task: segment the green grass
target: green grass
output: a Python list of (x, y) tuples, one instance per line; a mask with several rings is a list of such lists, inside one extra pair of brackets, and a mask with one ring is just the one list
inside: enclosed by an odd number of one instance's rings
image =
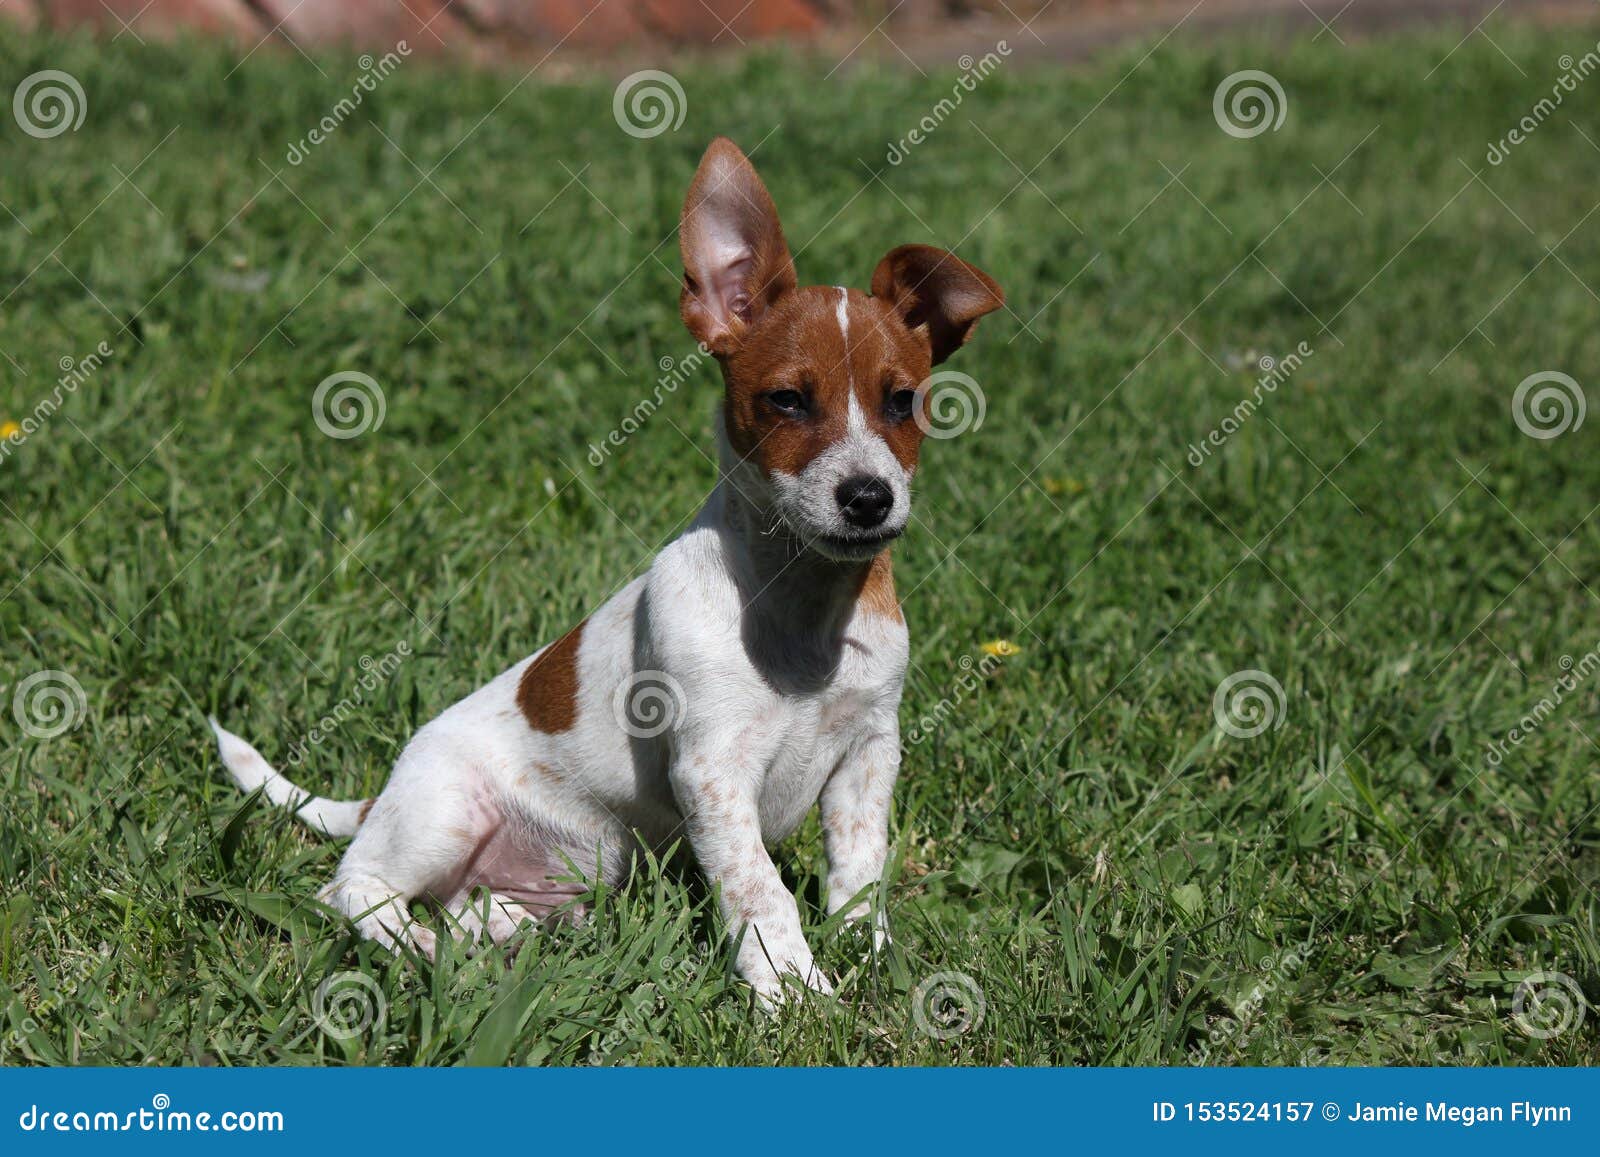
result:
[[(355, 82), (355, 60), (260, 51), (241, 67), (221, 51), (0, 36), (5, 86), (45, 67), (73, 73), (89, 99), (82, 128), (44, 141), (0, 125), (0, 420), (21, 418), (54, 389), (60, 359), (114, 351), (0, 467), (5, 598), (0, 603), (0, 1059), (39, 1063), (561, 1063), (1136, 1064), (1235, 1063), (1597, 1063), (1600, 1015), (1547, 1040), (1519, 1032), (1509, 1006), (1524, 976), (1557, 971), (1600, 999), (1599, 685), (1587, 680), (1495, 767), (1485, 753), (1596, 645), (1600, 420), (1542, 441), (1513, 424), (1512, 392), (1532, 372), (1564, 370), (1596, 397), (1600, 326), (1600, 111), (1572, 97), (1498, 168), (1482, 159), (1596, 35), (1499, 26), (1451, 51), (1460, 31), (1376, 44), (1162, 43), (1074, 72), (1001, 68), (897, 168), (882, 157), (954, 82), (777, 57), (680, 69), (688, 110), (681, 130), (637, 141), (613, 122), (610, 78), (563, 85), (408, 62), (298, 167), (282, 158)], [(214, 711), (276, 759), (348, 700), (297, 774), (333, 796), (371, 795), (416, 727), (600, 603), (690, 518), (708, 489), (715, 372), (706, 365), (598, 469), (587, 454), (692, 344), (677, 320), (676, 213), (699, 150), (718, 131), (755, 150), (808, 282), (865, 284), (884, 250), (914, 240), (954, 246), (1004, 284), (1010, 303), (951, 364), (983, 384), (983, 427), (927, 449), (914, 528), (896, 558), (913, 644), (903, 721), (943, 717), (906, 755), (893, 830), (894, 951), (872, 962), (822, 928), (815, 821), (779, 853), (841, 1001), (754, 1016), (694, 873), (662, 868), (592, 901), (592, 921), (542, 934), (516, 956), (397, 963), (307, 907), (342, 849), (239, 797), (221, 773), (203, 719)], [(1281, 130), (1241, 141), (1217, 129), (1211, 95), (1225, 75), (1269, 69), (1290, 102)], [(322, 436), (312, 419), (312, 390), (345, 369), (371, 374), (387, 398), (382, 427), (347, 441)], [(77, 726), (47, 740), (22, 733), (11, 708), (21, 682), (41, 669), (68, 672), (86, 694)], [(1266, 670), (1285, 693), (1276, 726), (1248, 740), (1218, 729), (1212, 697), (1226, 676)], [(912, 991), (938, 972), (964, 973), (983, 993), (983, 1021), (946, 1040), (918, 1030)], [(321, 1032), (312, 1014), (319, 985), (346, 971), (371, 977), (387, 1015), (347, 1040)], [(1282, 356), (1304, 341), (1315, 351), (1218, 452), (1194, 467), (1187, 454), (1253, 390), (1259, 353)], [(1021, 650), (968, 693), (964, 662), (1001, 637)], [(364, 665), (405, 643), (414, 654), (368, 692)]]

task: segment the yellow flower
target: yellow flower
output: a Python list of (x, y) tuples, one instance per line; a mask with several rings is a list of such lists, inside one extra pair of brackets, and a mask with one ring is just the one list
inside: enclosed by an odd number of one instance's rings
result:
[(5, 440), (21, 433), (22, 429), (21, 425), (14, 421), (7, 421), (0, 424), (0, 440)]
[(986, 655), (996, 658), (1007, 658), (1020, 653), (1020, 648), (1012, 641), (1005, 639), (996, 639), (980, 644), (980, 650)]
[(1054, 497), (1065, 496), (1076, 496), (1084, 492), (1087, 488), (1086, 483), (1076, 478), (1047, 477), (1042, 481), (1046, 493)]

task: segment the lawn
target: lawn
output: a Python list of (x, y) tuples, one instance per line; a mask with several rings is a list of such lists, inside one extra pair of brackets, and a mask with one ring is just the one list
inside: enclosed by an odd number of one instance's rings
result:
[[(70, 73), (86, 94), (82, 126), (45, 138), (0, 125), (0, 422), (60, 399), (0, 460), (0, 775), (0, 1059), (9, 1063), (1092, 1064), (1595, 1063), (1600, 1060), (1600, 796), (1599, 421), (1563, 420), (1600, 365), (1600, 108), (1580, 89), (1494, 165), (1485, 158), (1598, 36), (1501, 24), (1380, 42), (1152, 41), (1070, 72), (1005, 63), (941, 113), (958, 73), (844, 66), (789, 53), (673, 67), (685, 95), (680, 128), (637, 138), (613, 117), (614, 74), (576, 82), (403, 61), (348, 116), (332, 112), (363, 72), (353, 54), (299, 55), (0, 35), (5, 91), (44, 68)], [(981, 385), (982, 425), (926, 447), (914, 523), (895, 560), (912, 646), (889, 894), (896, 944), (876, 959), (823, 924), (816, 820), (778, 854), (841, 997), (759, 1016), (733, 975), (706, 889), (674, 861), (590, 900), (591, 920), (542, 932), (517, 953), (396, 962), (309, 906), (342, 850), (233, 790), (204, 723), (213, 712), (305, 783), (338, 798), (371, 795), (417, 726), (596, 607), (691, 518), (714, 481), (711, 425), (719, 383), (677, 320), (677, 211), (700, 150), (719, 131), (751, 150), (782, 212), (803, 282), (865, 284), (885, 249), (916, 240), (949, 246), (996, 276), (1010, 299), (951, 363)], [(1242, 69), (1267, 70), (1284, 90), (1284, 123), (1252, 137), (1221, 131), (1212, 96)], [(313, 392), (337, 373), (368, 375), (384, 401), (352, 438), (322, 432)], [(926, 116), (936, 127), (891, 165), (886, 153)], [(325, 116), (335, 128), (287, 158)]]

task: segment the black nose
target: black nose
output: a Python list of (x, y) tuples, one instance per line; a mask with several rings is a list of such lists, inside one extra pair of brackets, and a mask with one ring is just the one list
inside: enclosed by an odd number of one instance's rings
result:
[(883, 523), (895, 502), (891, 488), (879, 478), (864, 475), (850, 478), (839, 484), (834, 493), (845, 520), (855, 527), (866, 529), (876, 527)]

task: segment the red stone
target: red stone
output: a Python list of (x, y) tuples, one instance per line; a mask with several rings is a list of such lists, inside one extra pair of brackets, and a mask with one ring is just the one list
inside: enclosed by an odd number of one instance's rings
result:
[(0, 16), (20, 25), (24, 28), (33, 28), (38, 24), (40, 15), (33, 0), (0, 0)]
[(488, 36), (545, 45), (610, 46), (647, 39), (648, 33), (635, 14), (635, 5), (625, 0), (457, 0), (453, 10), (461, 10), (462, 19), (482, 29)]
[(742, 39), (755, 39), (780, 35), (807, 35), (822, 29), (824, 22), (821, 11), (802, 0), (712, 0), (634, 0), (643, 18), (657, 35), (673, 41), (735, 45)]
[(54, 28), (90, 24), (119, 37), (129, 34), (166, 36), (183, 29), (229, 34), (254, 46), (265, 38), (292, 40), (296, 45), (345, 44), (372, 51), (389, 50), (404, 39), (412, 52), (481, 55), (507, 51), (549, 49), (557, 46), (608, 47), (653, 40), (734, 46), (743, 41), (778, 36), (808, 36), (843, 17), (824, 0), (454, 0), (281, 0), (0, 0), (0, 13), (29, 26), (42, 16)]
[(255, 43), (263, 32), (255, 15), (240, 0), (153, 0), (86, 0), (43, 0), (41, 7), (50, 26), (60, 29), (90, 23), (123, 40), (133, 34), (142, 39), (148, 37), (166, 37), (185, 29), (214, 34), (232, 34)]
[(257, 7), (265, 14), (268, 29), (281, 23), (281, 32), (302, 46), (309, 44), (344, 44), (371, 50), (388, 50), (404, 39), (410, 51), (433, 54), (469, 49), (476, 38), (470, 29), (455, 19), (441, 0), (323, 0), (256, 0)]

